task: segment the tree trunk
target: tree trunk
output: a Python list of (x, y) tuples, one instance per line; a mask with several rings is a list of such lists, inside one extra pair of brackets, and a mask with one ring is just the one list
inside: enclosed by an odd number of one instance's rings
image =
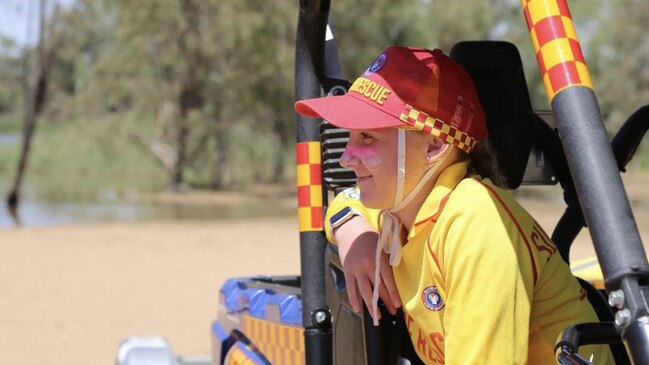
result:
[(291, 145), (291, 143), (288, 129), (285, 123), (281, 120), (276, 119), (274, 123), (274, 130), (277, 137), (279, 141), (277, 148), (277, 154), (275, 158), (273, 169), (273, 181), (276, 182), (281, 181), (284, 173), (285, 167), (285, 158), (284, 151), (286, 147)]
[(178, 44), (181, 55), (187, 62), (181, 82), (181, 90), (178, 101), (180, 112), (176, 127), (175, 141), (176, 151), (175, 163), (170, 173), (170, 188), (175, 191), (179, 191), (183, 181), (183, 170), (186, 163), (187, 153), (187, 141), (190, 131), (190, 117), (193, 111), (199, 110), (204, 104), (203, 94), (204, 90), (203, 80), (198, 76), (204, 74), (205, 57), (201, 48), (200, 16), (201, 12), (199, 4), (194, 0), (181, 0), (181, 9), (184, 19), (184, 25), (178, 39)]
[(173, 164), (170, 173), (170, 180), (169, 189), (173, 191), (180, 191), (183, 181), (183, 170), (186, 158), (187, 144), (187, 138), (189, 130), (186, 125), (186, 117), (181, 114), (180, 119), (178, 122), (175, 138), (176, 152)]
[(26, 168), (32, 140), (38, 117), (42, 112), (46, 99), (48, 79), (51, 61), (53, 54), (54, 47), (51, 47), (49, 52), (45, 53), (44, 48), (45, 18), (46, 0), (40, 0), (40, 24), (38, 50), (37, 71), (37, 79), (32, 93), (30, 94), (25, 113), (21, 151), (16, 172), (11, 189), (7, 198), (7, 202), (9, 210), (16, 223), (19, 223), (17, 211), (19, 202), (19, 191)]
[(216, 132), (216, 152), (215, 150), (216, 157), (213, 171), (212, 175), (212, 179), (211, 187), (216, 190), (222, 189), (226, 186), (225, 175), (225, 168), (226, 164), (229, 159), (229, 146), (227, 142), (224, 131)]

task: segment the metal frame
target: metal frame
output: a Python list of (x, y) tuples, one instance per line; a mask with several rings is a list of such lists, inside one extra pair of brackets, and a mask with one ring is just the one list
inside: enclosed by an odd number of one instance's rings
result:
[[(568, 57), (562, 48), (561, 42), (567, 42), (569, 34), (573, 53), (581, 49), (573, 26), (568, 6), (565, 0), (526, 0), (521, 3), (544, 82), (581, 207), (586, 223), (590, 229), (598, 259), (604, 276), (607, 292), (621, 293), (623, 298), (618, 305), (616, 324), (621, 332), (624, 344), (634, 363), (639, 364), (649, 363), (649, 308), (646, 300), (649, 289), (646, 284), (649, 273), (649, 265), (620, 175), (618, 167), (604, 125), (585, 61)], [(556, 83), (552, 83), (549, 67), (556, 65), (543, 65), (545, 51), (557, 59), (563, 79)], [(557, 18), (557, 10), (561, 15), (560, 19), (569, 21), (552, 22)]]
[[(305, 343), (305, 358), (307, 364), (332, 364), (332, 344), (331, 321), (325, 298), (324, 263), (324, 255), (327, 241), (322, 230), (305, 223), (300, 225), (300, 242), (302, 305)], [(296, 96), (297, 100), (322, 96), (322, 84), (325, 74), (324, 60), (326, 27), (329, 17), (330, 0), (300, 0), (296, 44)], [(311, 144), (319, 149), (320, 139), (319, 123), (307, 120), (311, 118), (297, 115), (297, 150), (307, 148)], [(308, 222), (315, 219), (322, 221), (324, 204), (320, 204), (321, 209), (318, 217), (317, 209), (307, 210), (314, 205), (302, 198), (298, 198), (298, 213), (300, 222)], [(319, 192), (324, 202), (326, 196), (320, 182), (311, 181), (307, 188), (311, 194)], [(317, 169), (321, 161), (308, 161)], [(302, 177), (298, 171), (298, 181)], [(316, 217), (311, 216), (316, 211)]]

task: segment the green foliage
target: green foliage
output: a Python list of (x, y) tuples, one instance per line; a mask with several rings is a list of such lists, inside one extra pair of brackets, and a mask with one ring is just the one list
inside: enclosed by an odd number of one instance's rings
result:
[[(293, 181), (295, 117), (292, 107), (294, 82), (294, 45), (298, 10), (296, 2), (245, 0), (76, 0), (48, 19), (47, 45), (54, 48), (45, 114), (41, 117), (28, 170), (27, 180), (47, 182), (54, 186), (78, 186), (81, 180), (95, 192), (111, 184), (121, 192), (164, 189), (174, 178), (174, 171), (179, 168), (185, 183), (198, 187), (223, 188), (241, 187), (253, 182)], [(548, 109), (547, 100), (518, 0), (360, 0), (335, 2), (332, 8), (335, 34), (345, 75), (351, 79), (363, 71), (380, 50), (389, 45), (410, 45), (449, 50), (456, 41), (471, 39), (504, 39), (515, 43), (521, 51), (534, 108)], [(613, 129), (635, 109), (649, 100), (649, 42), (642, 17), (649, 12), (649, 2), (637, 0), (594, 1), (569, 3), (607, 123)], [(24, 105), (24, 61), (35, 49), (20, 49), (8, 39), (0, 39), (0, 133), (19, 133)], [(6, 176), (16, 152), (2, 147), (0, 165)]]
[[(418, 1), (408, 0), (361, 0), (350, 2), (340, 2), (333, 7), (335, 32), (344, 70), (352, 77), (362, 72), (379, 52), (389, 45), (406, 45), (430, 48), (440, 48), (447, 52), (456, 41), (469, 39), (484, 39), (488, 30), (487, 24), (491, 22), (491, 12), (487, 11), (487, 4), (482, 1), (472, 1), (472, 6), (465, 2)], [(471, 21), (456, 21), (459, 19), (471, 19)]]
[(22, 95), (23, 91), (22, 84), (22, 65), (19, 58), (15, 56), (17, 52), (17, 47), (13, 41), (0, 35), (0, 115), (14, 112), (22, 106)]
[(612, 130), (616, 130), (627, 117), (639, 107), (649, 102), (649, 48), (649, 34), (646, 27), (646, 16), (649, 12), (649, 2), (640, 0), (615, 0), (606, 2), (599, 9), (598, 15), (600, 24), (599, 31), (594, 35), (592, 52), (595, 68), (593, 72), (593, 81), (603, 114)]
[(638, 149), (636, 158), (638, 162), (633, 164), (636, 166), (640, 169), (645, 170), (649, 169), (649, 147), (645, 146), (642, 146), (644, 147)]
[(130, 141), (130, 135), (135, 132), (146, 133), (152, 126), (152, 121), (139, 119), (137, 123), (124, 123), (124, 119), (134, 121), (134, 115), (128, 115), (117, 117), (106, 117), (81, 123), (43, 124), (38, 131), (32, 145), (33, 150), (26, 176), (26, 183), (35, 187), (38, 192), (49, 200), (60, 201), (72, 200), (77, 201), (94, 201), (108, 190), (123, 197), (143, 192), (159, 191), (165, 187), (165, 175), (163, 170), (150, 155), (144, 154)]
[(7, 113), (0, 114), (0, 134), (17, 134), (21, 133), (22, 129), (22, 125), (21, 121), (23, 117), (12, 111)]

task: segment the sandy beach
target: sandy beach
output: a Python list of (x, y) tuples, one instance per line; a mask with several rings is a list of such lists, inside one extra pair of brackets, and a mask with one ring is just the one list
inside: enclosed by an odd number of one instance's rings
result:
[[(0, 231), (0, 352), (3, 363), (26, 365), (66, 364), (114, 364), (120, 339), (130, 336), (162, 336), (169, 340), (175, 353), (187, 356), (207, 356), (209, 352), (209, 327), (216, 314), (216, 302), (219, 289), (225, 278), (261, 274), (299, 274), (298, 228), (295, 216), (239, 220), (203, 221), (160, 221), (133, 223), (114, 223), (7, 229)], [(558, 202), (524, 198), (522, 202), (545, 228), (551, 232), (564, 207)], [(583, 231), (573, 247), (572, 258), (584, 257), (594, 254), (588, 235)], [(649, 242), (649, 209), (636, 209), (635, 214), (644, 242)], [(646, 199), (644, 180), (630, 190), (631, 199), (639, 194)]]
[(209, 355), (209, 327), (216, 314), (216, 302), (219, 288), (226, 278), (262, 274), (295, 274), (299, 272), (297, 220), (286, 218), (230, 222), (160, 222), (129, 224), (107, 224), (19, 229), (0, 232), (0, 350), (2, 362), (8, 364), (114, 364), (119, 340), (128, 336), (163, 336), (170, 341), (175, 352), (184, 355)]

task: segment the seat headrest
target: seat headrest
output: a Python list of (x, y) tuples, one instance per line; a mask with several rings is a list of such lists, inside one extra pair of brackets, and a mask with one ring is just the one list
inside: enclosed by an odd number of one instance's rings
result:
[(489, 139), (496, 150), (499, 164), (508, 179), (508, 188), (515, 189), (521, 184), (534, 138), (536, 125), (523, 70), (521, 58), (516, 46), (508, 42), (496, 41), (464, 41), (456, 44), (450, 52), (450, 56), (465, 68), (472, 78), (476, 86), (481, 103), (486, 113), (486, 121), (489, 134)]

